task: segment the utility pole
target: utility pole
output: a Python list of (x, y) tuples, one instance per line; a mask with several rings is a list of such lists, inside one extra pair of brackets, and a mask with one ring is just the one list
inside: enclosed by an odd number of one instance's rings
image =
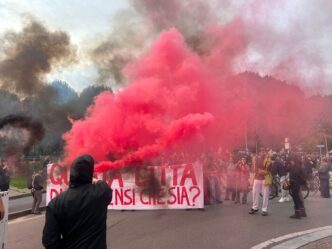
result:
[(248, 148), (247, 139), (247, 125), (246, 123), (245, 130), (245, 148), (246, 152), (248, 152)]

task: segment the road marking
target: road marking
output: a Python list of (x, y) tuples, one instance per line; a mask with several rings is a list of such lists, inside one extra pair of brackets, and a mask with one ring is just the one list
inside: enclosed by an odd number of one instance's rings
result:
[(293, 233), (282, 236), (268, 240), (255, 246), (251, 247), (251, 249), (262, 249), (267, 247), (273, 244), (274, 243), (280, 242), (286, 240), (300, 236), (306, 235), (312, 233), (320, 231), (332, 229), (332, 226), (324, 226), (326, 227), (321, 227), (313, 229)]
[(8, 225), (14, 224), (18, 223), (32, 220), (37, 219), (44, 217), (46, 216), (43, 215), (31, 215), (27, 216), (24, 216), (13, 220), (8, 222)]

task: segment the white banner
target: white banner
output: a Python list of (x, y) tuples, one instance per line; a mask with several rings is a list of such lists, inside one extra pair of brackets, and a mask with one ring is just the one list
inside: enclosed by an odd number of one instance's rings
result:
[[(106, 181), (110, 185), (113, 190), (113, 198), (108, 209), (130, 210), (165, 209), (173, 209), (204, 208), (203, 178), (202, 165), (198, 163), (188, 163), (186, 164), (167, 166), (159, 166), (137, 167), (133, 168), (107, 172), (102, 174), (96, 175), (97, 178)], [(52, 199), (68, 188), (68, 184), (69, 176), (67, 170), (60, 167), (56, 164), (50, 164), (48, 167), (47, 203)]]

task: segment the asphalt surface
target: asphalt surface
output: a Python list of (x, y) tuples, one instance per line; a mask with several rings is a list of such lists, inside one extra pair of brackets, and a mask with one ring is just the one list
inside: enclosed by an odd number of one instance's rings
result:
[[(13, 213), (29, 209), (31, 209), (32, 205), (32, 200), (33, 202), (32, 196), (27, 196), (29, 197), (23, 197), (11, 200), (9, 200), (9, 213)], [(46, 200), (46, 195), (44, 192), (43, 197), (43, 199), (41, 205), (41, 206), (45, 206)]]
[[(264, 217), (259, 214), (249, 216), (250, 205), (235, 204), (231, 202), (206, 207), (205, 211), (191, 210), (179, 210), (139, 211), (109, 211), (107, 225), (108, 229), (107, 236), (108, 248), (117, 249), (197, 249), (207, 249), (211, 248), (226, 249), (247, 249), (264, 241), (287, 234), (332, 224), (332, 199), (323, 199), (317, 196), (308, 198), (305, 204), (307, 209), (308, 217), (300, 220), (294, 220), (287, 217), (293, 213), (292, 203), (278, 203), (276, 199), (270, 202), (269, 216)], [(37, 216), (29, 215), (9, 222), (8, 248), (14, 248), (37, 249), (42, 248), (41, 239), (44, 222), (44, 215)]]

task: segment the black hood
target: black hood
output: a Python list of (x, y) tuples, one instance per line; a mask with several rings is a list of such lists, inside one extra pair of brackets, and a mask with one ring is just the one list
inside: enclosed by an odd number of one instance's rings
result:
[(94, 159), (89, 155), (82, 155), (75, 159), (72, 164), (70, 171), (70, 183), (69, 185), (71, 188), (86, 184), (92, 183), (93, 174), (94, 168)]

